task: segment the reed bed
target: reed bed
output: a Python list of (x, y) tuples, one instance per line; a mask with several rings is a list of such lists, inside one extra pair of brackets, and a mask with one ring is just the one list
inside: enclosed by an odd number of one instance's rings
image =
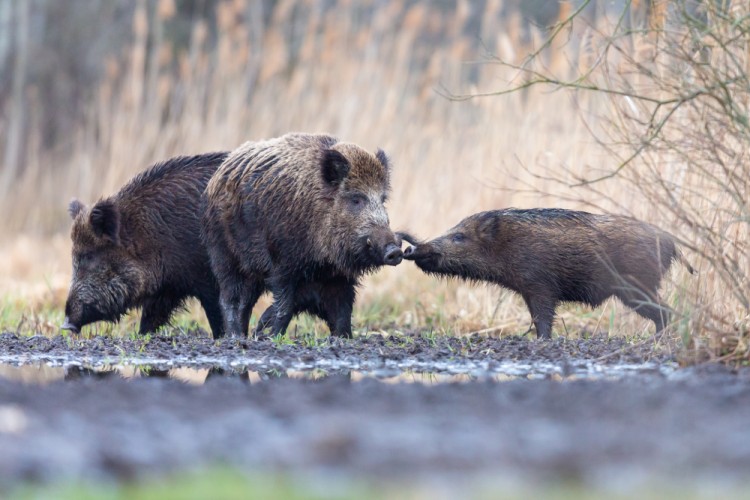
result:
[[(527, 75), (517, 69), (539, 48), (533, 67), (564, 79), (593, 66), (597, 55), (593, 35), (612, 21), (602, 17), (580, 22), (570, 29), (572, 43), (543, 44), (548, 34), (524, 22), (498, 0), (477, 3), (460, 1), (447, 9), (430, 2), (336, 2), (328, 9), (321, 3), (280, 0), (271, 13), (260, 12), (259, 2), (217, 1), (215, 21), (196, 20), (187, 46), (177, 49), (163, 37), (175, 12), (172, 0), (137, 3), (132, 20), (132, 44), (105, 62), (95, 98), (87, 106), (84, 121), (70, 124), (71, 153), (62, 157), (40, 147), (39, 137), (29, 137), (26, 168), (0, 188), (6, 238), (0, 261), (0, 294), (28, 305), (28, 319), (38, 310), (60, 310), (70, 278), (67, 203), (74, 196), (89, 203), (116, 191), (127, 179), (150, 164), (174, 155), (233, 149), (244, 141), (275, 136), (291, 131), (328, 132), (372, 150), (381, 146), (395, 161), (392, 196), (388, 206), (393, 229), (408, 229), (423, 237), (435, 236), (473, 212), (504, 207), (559, 207), (628, 214), (663, 227), (685, 241), (687, 258), (700, 271), (697, 280), (676, 265), (663, 289), (665, 300), (678, 310), (679, 331), (698, 336), (709, 323), (714, 331), (747, 319), (747, 306), (727, 289), (722, 273), (699, 246), (698, 238), (673, 211), (665, 210), (661, 194), (642, 189), (659, 158), (635, 159), (631, 173), (582, 186), (580, 180), (610, 174), (622, 160), (602, 136), (612, 137), (621, 103), (594, 92), (566, 92), (534, 85), (507, 94), (464, 100), (450, 97), (481, 95), (523, 84)], [(531, 321), (521, 299), (500, 288), (426, 278), (409, 261), (366, 278), (361, 289), (355, 314), (355, 327), (370, 329), (427, 327), (441, 332), (503, 334), (526, 331)], [(612, 299), (596, 311), (574, 305), (562, 307), (554, 331), (572, 336), (602, 333), (641, 336), (654, 327)], [(675, 158), (658, 175), (683, 187), (683, 201), (707, 181)], [(746, 249), (746, 227), (734, 236), (739, 250)], [(564, 22), (573, 9), (564, 2), (557, 19)], [(202, 322), (200, 308), (191, 307), (191, 317)], [(718, 203), (723, 195), (718, 191), (706, 196)], [(318, 323), (306, 322), (305, 327), (324, 330)], [(739, 264), (746, 278), (749, 262)], [(726, 322), (707, 322), (709, 316)]]

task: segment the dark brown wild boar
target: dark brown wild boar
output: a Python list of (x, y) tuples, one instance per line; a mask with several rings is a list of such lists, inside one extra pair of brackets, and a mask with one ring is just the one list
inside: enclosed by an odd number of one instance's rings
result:
[(90, 208), (75, 200), (70, 204), (69, 211), (73, 221), (71, 236), (73, 244), (73, 277), (65, 308), (65, 323), (62, 328), (77, 332), (85, 325), (99, 321), (118, 321), (129, 309), (142, 307), (140, 333), (151, 332), (168, 323), (173, 311), (182, 306), (187, 297), (196, 297), (204, 308), (214, 336), (219, 338), (223, 333), (219, 301), (219, 288), (210, 268), (208, 256), (200, 238), (200, 199), (209, 179), (228, 154), (223, 152), (187, 157), (177, 157), (156, 165), (136, 176), (115, 195), (97, 202)]
[[(426, 273), (494, 283), (519, 293), (528, 307), (539, 338), (549, 338), (557, 304), (561, 302), (581, 302), (595, 307), (613, 295), (639, 314), (655, 323), (658, 332), (668, 323), (668, 308), (658, 300), (658, 290), (661, 279), (674, 260), (682, 260), (672, 237), (667, 233), (651, 225), (624, 216), (602, 215), (559, 209), (506, 209), (480, 213), (467, 217), (445, 234), (422, 244), (406, 233), (400, 233), (403, 239), (416, 246), (405, 249), (404, 258), (411, 260)], [(691, 273), (693, 269), (685, 263)]]
[(381, 150), (374, 155), (353, 144), (343, 143), (328, 135), (288, 134), (279, 138), (258, 142), (249, 142), (232, 152), (211, 180), (206, 191), (203, 231), (213, 270), (221, 287), (221, 305), (226, 333), (233, 335), (247, 335), (249, 315), (259, 296), (267, 289), (273, 291), (275, 302), (260, 319), (258, 332), (270, 325), (272, 335), (284, 332), (294, 314), (304, 311), (319, 315), (327, 324), (333, 335), (351, 337), (351, 317), (356, 287), (362, 275), (384, 265), (396, 265), (401, 261), (402, 251), (391, 229), (384, 204), (389, 191), (389, 161)]

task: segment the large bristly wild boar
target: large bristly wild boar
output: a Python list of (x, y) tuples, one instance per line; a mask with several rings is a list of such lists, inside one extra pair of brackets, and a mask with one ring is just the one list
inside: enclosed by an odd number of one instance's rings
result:
[(113, 196), (99, 201), (90, 208), (75, 199), (68, 208), (73, 221), (71, 235), (73, 246), (73, 277), (65, 309), (66, 319), (62, 328), (77, 332), (85, 325), (98, 321), (116, 321), (131, 308), (142, 308), (140, 333), (151, 332), (168, 323), (173, 311), (182, 306), (187, 297), (197, 297), (204, 309), (215, 338), (223, 335), (223, 328), (219, 303), (219, 288), (210, 268), (208, 256), (200, 238), (200, 218), (201, 196), (212, 175), (227, 156), (226, 152), (194, 156), (177, 157), (151, 167), (134, 178)]
[(506, 209), (479, 213), (468, 217), (436, 239), (423, 243), (406, 233), (399, 233), (402, 238), (413, 245), (405, 250), (403, 258), (413, 260), (425, 273), (495, 283), (519, 293), (528, 307), (539, 338), (550, 338), (557, 303), (568, 301), (585, 303), (595, 307), (613, 295), (639, 314), (655, 323), (658, 332), (668, 323), (668, 308), (658, 301), (658, 290), (661, 279), (674, 260), (681, 260), (692, 274), (692, 268), (684, 261), (669, 234), (651, 225), (624, 216), (602, 215), (559, 209)]
[(259, 296), (267, 289), (273, 291), (275, 302), (262, 318), (259, 328), (271, 325), (271, 335), (283, 333), (294, 314), (304, 311), (316, 314), (325, 320), (333, 335), (351, 337), (351, 315), (358, 281), (364, 274), (384, 265), (396, 265), (402, 261), (402, 251), (391, 229), (384, 204), (389, 192), (389, 161), (381, 150), (374, 155), (353, 144), (342, 143), (329, 135), (288, 134), (279, 138), (258, 142), (249, 142), (232, 152), (211, 180), (206, 191), (203, 231), (213, 270), (221, 287), (221, 304), (227, 335), (247, 335), (249, 315)]

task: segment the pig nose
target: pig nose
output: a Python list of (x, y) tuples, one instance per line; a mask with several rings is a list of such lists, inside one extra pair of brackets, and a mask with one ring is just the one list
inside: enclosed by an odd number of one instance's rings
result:
[(69, 318), (66, 316), (63, 324), (60, 329), (67, 330), (68, 330), (75, 334), (79, 334), (79, 328), (71, 322)]
[(415, 251), (415, 247), (410, 245), (405, 249), (403, 253), (403, 257), (406, 258), (410, 257)]
[(399, 247), (392, 243), (387, 245), (384, 256), (384, 263), (387, 265), (396, 266), (401, 262), (403, 257), (403, 253)]

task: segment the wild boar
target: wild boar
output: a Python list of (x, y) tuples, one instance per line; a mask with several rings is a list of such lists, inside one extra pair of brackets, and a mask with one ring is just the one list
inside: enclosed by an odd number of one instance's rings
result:
[(539, 338), (549, 338), (557, 304), (561, 302), (581, 302), (595, 307), (614, 295), (639, 314), (655, 323), (657, 331), (662, 331), (669, 320), (668, 308), (658, 300), (658, 290), (661, 279), (674, 260), (682, 260), (692, 274), (693, 270), (682, 258), (672, 236), (656, 227), (624, 216), (595, 214), (559, 209), (504, 209), (470, 215), (440, 237), (423, 243), (407, 233), (398, 233), (412, 245), (405, 250), (404, 258), (415, 262), (420, 269), (430, 274), (494, 283), (520, 293), (529, 310)]
[(119, 192), (88, 207), (76, 199), (70, 203), (69, 212), (73, 220), (71, 235), (73, 246), (73, 276), (65, 308), (65, 322), (62, 328), (77, 332), (85, 325), (99, 321), (118, 321), (129, 309), (142, 307), (142, 315), (139, 329), (141, 333), (152, 332), (168, 323), (173, 312), (182, 306), (188, 297), (196, 297), (204, 308), (214, 336), (222, 337), (223, 329), (219, 300), (219, 287), (209, 265), (209, 259), (200, 237), (200, 218), (201, 196), (212, 175), (227, 156), (226, 151), (194, 156), (180, 156), (155, 165), (133, 178)]
[(284, 332), (294, 314), (303, 311), (313, 312), (325, 320), (333, 335), (351, 337), (351, 317), (357, 286), (361, 277), (383, 265), (396, 265), (402, 261), (402, 250), (390, 228), (385, 203), (389, 192), (390, 163), (382, 151), (372, 154), (353, 144), (343, 143), (328, 135), (288, 134), (281, 137), (261, 142), (249, 142), (232, 152), (210, 181), (204, 196), (203, 236), (221, 292), (220, 299), (225, 331), (231, 335), (247, 335), (249, 315), (259, 296), (268, 289), (273, 292), (275, 302), (258, 324), (261, 329), (270, 324), (272, 335)]

